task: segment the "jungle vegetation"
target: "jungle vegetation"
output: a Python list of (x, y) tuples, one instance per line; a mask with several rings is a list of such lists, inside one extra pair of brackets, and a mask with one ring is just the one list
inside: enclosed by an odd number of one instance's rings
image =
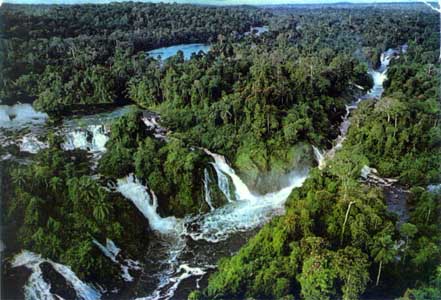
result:
[[(270, 172), (281, 175), (295, 165), (292, 153), (309, 152), (298, 145), (311, 144), (324, 149), (331, 147), (347, 104), (368, 91), (373, 85), (367, 70), (378, 66), (381, 52), (408, 43), (408, 51), (392, 61), (383, 98), (364, 101), (352, 118), (352, 124), (343, 147), (323, 170), (313, 169), (305, 184), (290, 195), (285, 215), (274, 219), (263, 227), (235, 256), (221, 260), (206, 289), (191, 294), (190, 299), (354, 299), (387, 295), (407, 299), (436, 299), (439, 295), (441, 255), (440, 194), (427, 191), (427, 185), (440, 182), (439, 75), (438, 52), (439, 16), (418, 7), (404, 10), (378, 7), (261, 9), (242, 7), (223, 8), (170, 4), (113, 3), (109, 5), (47, 6), (4, 5), (0, 8), (2, 60), (0, 96), (4, 101), (32, 101), (37, 109), (46, 111), (56, 118), (79, 105), (93, 110), (96, 105), (135, 103), (139, 108), (112, 124), (108, 150), (98, 162), (99, 179), (92, 177), (89, 158), (84, 151), (62, 152), (56, 136), (49, 136), (50, 148), (39, 152), (28, 165), (1, 163), (8, 175), (1, 182), (9, 189), (2, 202), (5, 223), (16, 220), (18, 248), (26, 248), (72, 267), (81, 278), (104, 284), (120, 271), (99, 255), (91, 240), (109, 237), (119, 244), (128, 245), (127, 256), (134, 256), (144, 247), (149, 234), (147, 221), (120, 195), (103, 188), (101, 183), (134, 173), (158, 194), (161, 215), (185, 216), (209, 209), (202, 206), (202, 177), (209, 160), (200, 147), (224, 154), (252, 187), (258, 175)], [(365, 165), (376, 168), (382, 176), (398, 178), (400, 186), (408, 191), (409, 217), (404, 221), (388, 209), (386, 196), (381, 187), (360, 181), (360, 170)], [(182, 52), (162, 62), (147, 56), (146, 51), (157, 47), (192, 42), (211, 43), (211, 52), (194, 54), (190, 60), (184, 60)], [(161, 114), (161, 125), (169, 129), (167, 141), (155, 139), (140, 120), (144, 108)], [(259, 36), (242, 34), (257, 25), (269, 25), (270, 31)]]

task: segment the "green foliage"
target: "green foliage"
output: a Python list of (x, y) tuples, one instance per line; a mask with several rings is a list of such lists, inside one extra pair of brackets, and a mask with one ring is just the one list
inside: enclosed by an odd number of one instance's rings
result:
[[(101, 173), (109, 177), (118, 178), (126, 176), (133, 172), (139, 179), (144, 179), (150, 189), (154, 191), (160, 202), (161, 211), (166, 215), (172, 215), (183, 218), (186, 214), (193, 214), (210, 209), (204, 200), (203, 180), (205, 168), (211, 169), (208, 164), (211, 160), (202, 150), (188, 147), (183, 141), (171, 137), (167, 142), (154, 138), (152, 134), (143, 123), (141, 119), (142, 111), (134, 111), (122, 117), (112, 124), (110, 139), (107, 144), (108, 150), (99, 161), (99, 169)], [(213, 180), (210, 186), (215, 203), (218, 204), (224, 200)]]
[[(33, 251), (58, 262), (71, 266), (74, 272), (81, 278), (94, 280), (107, 285), (113, 280), (118, 283), (120, 270), (117, 265), (113, 264), (106, 258), (92, 241), (96, 239), (102, 242), (109, 238), (119, 245), (124, 245), (124, 253), (129, 257), (136, 257), (148, 237), (148, 224), (132, 205), (118, 194), (110, 193), (97, 181), (89, 176), (89, 163), (82, 152), (72, 153), (63, 151), (52, 145), (49, 149), (41, 151), (34, 157), (34, 161), (28, 165), (12, 165), (8, 170), (11, 176), (12, 193), (7, 195), (6, 200), (5, 223), (15, 220), (18, 227), (17, 238), (21, 247)], [(124, 232), (130, 232), (129, 236)]]
[[(406, 185), (426, 185), (432, 182), (439, 182), (440, 178), (441, 159), (439, 137), (439, 116), (441, 107), (439, 101), (439, 94), (440, 76), (435, 76), (441, 71), (434, 66), (438, 58), (437, 54), (429, 50), (436, 42), (435, 33), (430, 31), (425, 34), (425, 38), (420, 44), (410, 43), (409, 52), (394, 61), (388, 73), (388, 80), (385, 84), (386, 88), (386, 96), (377, 101), (366, 101), (361, 104), (354, 117), (347, 140), (346, 146), (355, 147), (369, 159), (371, 166), (375, 166), (382, 175), (397, 177)], [(428, 53), (424, 60), (421, 56), (424, 53)]]
[(291, 194), (286, 215), (275, 219), (263, 227), (257, 235), (231, 259), (221, 261), (219, 271), (210, 278), (206, 294), (208, 298), (216, 295), (228, 299), (235, 295), (248, 296), (265, 299), (274, 299), (289, 295), (297, 295), (298, 291), (306, 299), (315, 299), (334, 298), (339, 294), (345, 299), (357, 299), (367, 286), (370, 277), (369, 248), (374, 236), (387, 226), (387, 213), (381, 195), (355, 183), (353, 188), (347, 191), (348, 197), (357, 199), (357, 203), (351, 213), (348, 223), (348, 230), (342, 245), (338, 243), (348, 201), (341, 183), (330, 174), (314, 171), (302, 187)]
[(436, 270), (435, 276), (432, 277), (429, 283), (422, 286), (418, 288), (412, 289), (408, 289), (403, 297), (399, 298), (399, 300), (433, 300), (441, 298), (441, 266), (438, 266)]
[[(186, 43), (206, 43), (217, 38), (219, 34), (228, 34), (232, 32), (243, 33), (253, 26), (260, 25), (269, 13), (254, 9), (162, 4), (130, 3), (112, 3), (111, 5), (39, 6), (6, 4), (0, 13), (2, 36), (2, 76), (0, 82), (0, 92), (2, 99), (14, 101), (17, 97), (30, 100), (36, 99), (36, 107), (44, 111), (55, 112), (62, 111), (66, 113), (74, 106), (119, 102), (127, 99), (127, 90), (131, 77), (148, 78), (147, 65), (156, 64), (143, 53), (149, 50), (170, 45)], [(138, 89), (138, 93), (154, 87), (153, 83)], [(150, 101), (152, 98), (142, 98), (142, 101)], [(130, 95), (136, 98), (132, 89)]]

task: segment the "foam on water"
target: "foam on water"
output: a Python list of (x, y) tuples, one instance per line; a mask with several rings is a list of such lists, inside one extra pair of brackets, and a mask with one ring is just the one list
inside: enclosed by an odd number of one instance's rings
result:
[(187, 264), (183, 264), (178, 267), (176, 273), (179, 274), (172, 279), (174, 280), (169, 280), (171, 281), (166, 283), (170, 284), (171, 282), (171, 286), (169, 286), (165, 294), (155, 293), (151, 296), (142, 298), (138, 298), (138, 300), (152, 300), (165, 299), (169, 299), (174, 296), (176, 290), (181, 282), (185, 279), (189, 278), (193, 276), (202, 276), (206, 274), (206, 271), (201, 268), (197, 267), (191, 267)]
[[(245, 231), (253, 229), (265, 223), (275, 215), (280, 214), (284, 212), (284, 205), (292, 190), (296, 187), (300, 187), (306, 179), (308, 171), (294, 171), (290, 173), (290, 180), (289, 185), (276, 192), (270, 193), (264, 195), (252, 194), (250, 198), (242, 198), (242, 201), (237, 201), (231, 202), (224, 206), (216, 209), (198, 218), (194, 222), (197, 224), (196, 229), (187, 233), (193, 240), (204, 240), (213, 243), (225, 240), (232, 234), (239, 231)], [(245, 184), (239, 179), (241, 183), (237, 186), (235, 183), (234, 188), (242, 188)]]
[(14, 257), (11, 264), (14, 267), (24, 266), (33, 271), (24, 288), (25, 294), (25, 298), (28, 300), (56, 300), (61, 298), (57, 295), (53, 295), (50, 291), (50, 283), (45, 282), (40, 265), (41, 263), (46, 262), (50, 264), (59, 274), (63, 276), (68, 283), (74, 288), (78, 297), (84, 300), (96, 300), (101, 298), (101, 294), (96, 289), (81, 281), (69, 267), (59, 264), (47, 259), (44, 259), (39, 255), (29, 251), (24, 250)]
[(312, 146), (315, 158), (318, 164), (318, 167), (320, 170), (324, 168), (325, 166), (325, 155), (321, 150), (314, 146)]
[(83, 128), (77, 128), (72, 130), (68, 130), (65, 135), (65, 141), (62, 145), (64, 150), (70, 150), (79, 149), (89, 151), (95, 153), (102, 153), (106, 151), (105, 145), (109, 138), (109, 129), (104, 125), (90, 125)]
[(103, 253), (107, 257), (114, 263), (119, 265), (121, 269), (121, 276), (126, 282), (130, 282), (134, 280), (134, 279), (128, 270), (140, 270), (141, 268), (139, 262), (129, 259), (125, 259), (121, 262), (117, 259), (119, 252), (120, 254), (121, 249), (117, 247), (113, 241), (109, 239), (106, 239), (106, 245), (102, 245), (101, 243), (94, 239), (93, 242)]
[[(299, 171), (292, 171), (289, 175), (290, 180), (287, 186), (276, 192), (260, 195), (251, 191), (235, 172), (233, 168), (229, 165), (224, 157), (206, 150), (207, 154), (213, 157), (213, 165), (218, 173), (218, 184), (227, 196), (230, 190), (236, 194), (236, 198), (229, 197), (229, 202), (224, 207), (216, 208), (209, 204), (212, 209), (208, 214), (179, 219), (172, 217), (163, 218), (157, 213), (158, 203), (154, 193), (132, 175), (118, 180), (116, 189), (124, 196), (133, 202), (148, 220), (152, 229), (166, 239), (166, 245), (156, 251), (168, 253), (165, 258), (154, 263), (163, 267), (158, 273), (150, 276), (158, 279), (157, 287), (149, 296), (138, 299), (149, 300), (162, 300), (171, 299), (182, 281), (193, 276), (201, 278), (212, 265), (208, 266), (202, 261), (187, 262), (180, 256), (187, 248), (187, 236), (196, 241), (204, 241), (210, 244), (217, 243), (228, 239), (232, 234), (253, 229), (269, 221), (273, 216), (284, 212), (284, 204), (293, 189), (302, 185), (307, 176), (307, 170)], [(211, 204), (211, 198), (207, 199), (210, 194), (207, 176), (209, 171), (205, 170), (204, 182), (205, 190), (205, 201)]]
[(31, 133), (26, 135), (21, 138), (19, 143), (20, 147), (20, 151), (35, 154), (41, 150), (44, 149), (48, 148), (48, 144), (39, 140), (36, 136)]
[(388, 68), (392, 59), (402, 51), (404, 51), (404, 45), (402, 48), (403, 50), (389, 49), (381, 54), (380, 61), (381, 62), (380, 67), (376, 70), (369, 70), (368, 73), (372, 76), (374, 83), (373, 88), (368, 92), (367, 96), (374, 98), (381, 98), (383, 91), (384, 91), (383, 84), (387, 79), (387, 74)]

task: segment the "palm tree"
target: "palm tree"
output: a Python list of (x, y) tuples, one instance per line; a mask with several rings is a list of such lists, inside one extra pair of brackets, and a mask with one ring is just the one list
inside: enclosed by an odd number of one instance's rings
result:
[(97, 195), (98, 196), (97, 200), (94, 204), (93, 211), (93, 215), (96, 220), (100, 221), (104, 221), (107, 217), (109, 215), (110, 209), (109, 204), (106, 198), (107, 198), (106, 192), (102, 189), (99, 189)]
[(372, 246), (371, 253), (374, 258), (375, 262), (379, 263), (379, 267), (376, 282), (376, 286), (380, 285), (379, 284), (382, 268), (383, 264), (391, 263), (394, 259), (397, 251), (395, 247), (395, 244), (389, 234), (382, 232), (374, 237), (374, 241)]
[(20, 187), (24, 187), (27, 181), (25, 169), (19, 168), (15, 170), (14, 169), (11, 173), (12, 180), (14, 184)]

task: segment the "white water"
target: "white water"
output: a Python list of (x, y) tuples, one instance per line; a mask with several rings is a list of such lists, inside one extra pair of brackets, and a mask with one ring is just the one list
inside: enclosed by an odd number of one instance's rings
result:
[(220, 169), (215, 163), (212, 163), (212, 164), (215, 169), (217, 176), (218, 182), (218, 186), (226, 198), (228, 202), (234, 202), (234, 198), (232, 194), (231, 193), (229, 181), (229, 179)]
[(44, 149), (48, 148), (48, 144), (39, 140), (36, 136), (31, 133), (27, 134), (21, 138), (19, 142), (20, 150), (20, 151), (35, 154), (41, 150)]
[(131, 201), (148, 220), (151, 228), (156, 231), (163, 234), (175, 234), (180, 232), (182, 225), (180, 221), (174, 217), (169, 217), (163, 218), (157, 213), (158, 201), (154, 193), (149, 194), (148, 187), (145, 186), (132, 174), (117, 181), (117, 190), (125, 197)]
[(105, 246), (100, 243), (96, 240), (94, 238), (93, 242), (94, 244), (98, 246), (98, 247), (104, 254), (106, 256), (112, 260), (113, 262), (117, 262), (116, 256), (120, 253), (121, 249), (117, 247), (113, 241), (109, 239), (106, 239), (106, 244)]
[(16, 255), (11, 263), (12, 267), (24, 266), (33, 271), (29, 278), (27, 283), (24, 288), (25, 296), (26, 300), (53, 300), (62, 299), (57, 295), (53, 295), (50, 291), (50, 283), (48, 283), (44, 280), (40, 264), (47, 261), (59, 274), (63, 276), (66, 280), (75, 290), (79, 299), (88, 300), (96, 300), (101, 298), (100, 293), (92, 287), (81, 281), (69, 267), (50, 261), (52, 260), (44, 259), (39, 255), (24, 249), (21, 253)]
[(325, 154), (320, 150), (317, 147), (313, 146), (312, 146), (315, 158), (318, 164), (318, 167), (321, 171), (325, 166)]
[[(252, 194), (248, 187), (245, 184), (236, 174), (234, 170), (228, 165), (224, 157), (221, 155), (213, 153), (206, 149), (204, 149), (207, 154), (214, 158), (214, 166), (219, 176), (219, 171), (230, 177), (233, 183), (236, 197), (237, 200), (251, 200), (256, 199), (256, 196)], [(221, 181), (219, 187), (224, 193), (226, 197), (229, 193), (229, 181), (227, 180), (221, 174)], [(229, 202), (233, 202), (233, 199), (229, 198), (228, 199)]]
[(122, 263), (117, 259), (119, 252), (120, 254), (121, 249), (117, 247), (113, 241), (109, 239), (106, 239), (106, 245), (102, 245), (101, 243), (94, 239), (93, 238), (93, 243), (102, 251), (104, 255), (110, 259), (113, 262), (119, 265), (122, 273), (121, 276), (126, 282), (130, 282), (134, 280), (129, 271), (130, 270), (140, 270), (141, 268), (139, 262), (129, 259), (125, 259)]
[[(0, 142), (2, 146), (6, 146), (16, 144), (22, 152), (35, 153), (42, 149), (47, 148), (47, 144), (39, 140), (37, 136), (38, 131), (43, 127), (48, 117), (47, 114), (34, 110), (31, 104), (16, 104), (11, 106), (5, 105), (0, 105)], [(18, 131), (27, 128), (31, 130), (19, 138), (13, 137), (9, 137), (4, 131)], [(12, 156), (7, 157), (12, 159)]]
[(211, 211), (212, 211), (215, 209), (212, 203), (211, 192), (209, 186), (209, 185), (211, 182), (210, 176), (207, 169), (205, 169), (204, 172), (204, 178), (203, 182), (204, 186), (204, 191), (205, 201), (208, 205)]
[(307, 178), (307, 171), (293, 171), (290, 175), (289, 185), (276, 192), (270, 193), (264, 195), (252, 194), (243, 182), (226, 162), (224, 157), (217, 154), (211, 154), (215, 159), (215, 163), (218, 168), (229, 172), (228, 176), (233, 175), (237, 177), (232, 183), (240, 201), (233, 201), (222, 207), (214, 210), (196, 219), (197, 229), (187, 234), (194, 240), (203, 240), (214, 243), (227, 239), (232, 233), (249, 230), (257, 227), (265, 223), (275, 215), (280, 214), (284, 212), (284, 205), (292, 190), (296, 187), (300, 187)]
[(166, 136), (167, 130), (166, 128), (162, 127), (159, 123), (159, 116), (153, 113), (149, 112), (144, 112), (142, 119), (143, 122), (149, 130), (153, 132), (154, 137), (158, 139), (167, 140)]
[(183, 264), (178, 267), (176, 272), (178, 275), (173, 278), (169, 282), (165, 281), (168, 284), (172, 283), (168, 288), (166, 293), (162, 295), (159, 293), (155, 293), (148, 297), (142, 298), (137, 299), (139, 300), (150, 300), (165, 299), (169, 299), (174, 296), (174, 294), (177, 289), (182, 281), (193, 276), (202, 276), (206, 274), (206, 271), (201, 268), (197, 267), (191, 267), (187, 264)]
[[(48, 130), (45, 125), (48, 118), (47, 114), (37, 111), (29, 104), (16, 104), (11, 106), (4, 105), (0, 105), (0, 142), (2, 146), (15, 145), (19, 146), (20, 151), (34, 154), (43, 149), (47, 148), (48, 144), (40, 140), (39, 136)], [(55, 128), (58, 133), (64, 136), (64, 142), (62, 146), (64, 150), (82, 149), (91, 152), (97, 158), (106, 150), (105, 145), (109, 138), (110, 127), (109, 125), (112, 120), (125, 114), (131, 110), (133, 106), (124, 106), (116, 109), (110, 112), (101, 113), (77, 117), (71, 117), (65, 119), (62, 126), (56, 126)], [(30, 130), (20, 137), (10, 135), (7, 131), (16, 132), (24, 129)], [(8, 156), (7, 160), (14, 156)]]
[(201, 278), (212, 265), (207, 265), (203, 261), (193, 260), (189, 262), (182, 258), (182, 254), (188, 247), (186, 237), (189, 237), (195, 241), (203, 240), (211, 244), (227, 240), (232, 234), (257, 228), (271, 219), (275, 215), (284, 213), (284, 204), (293, 189), (302, 185), (307, 176), (307, 170), (290, 172), (289, 185), (276, 192), (260, 195), (252, 192), (229, 165), (224, 156), (206, 151), (214, 160), (213, 165), (218, 173), (218, 185), (227, 197), (231, 189), (237, 198), (228, 197), (229, 202), (222, 208), (214, 208), (211, 202), (209, 187), (208, 171), (206, 170), (204, 178), (205, 194), (205, 199), (212, 210), (208, 214), (182, 219), (171, 217), (164, 218), (157, 213), (158, 203), (154, 193), (132, 175), (118, 180), (116, 189), (125, 197), (133, 202), (148, 220), (152, 229), (166, 239), (165, 245), (159, 251), (165, 251), (169, 254), (161, 261), (156, 261), (156, 265), (161, 265), (165, 268), (157, 274), (151, 275), (159, 280), (157, 287), (149, 296), (141, 299), (150, 300), (169, 299), (173, 297), (179, 285), (184, 279), (194, 276)]
[(384, 91), (383, 84), (387, 78), (387, 74), (388, 68), (392, 59), (402, 51), (404, 51), (404, 45), (401, 49), (403, 50), (389, 49), (381, 54), (381, 58), (380, 59), (381, 63), (380, 67), (376, 70), (370, 70), (368, 73), (372, 76), (374, 83), (373, 88), (368, 92), (367, 96), (371, 98), (377, 98), (377, 99), (381, 98), (383, 91)]
[(328, 151), (324, 153), (317, 148), (313, 146), (314, 154), (319, 165), (319, 169), (323, 169), (326, 165), (326, 160), (333, 158), (337, 150), (341, 148), (348, 132), (350, 124), (350, 120), (349, 118), (351, 111), (355, 110), (360, 102), (365, 99), (373, 98), (377, 99), (381, 98), (384, 88), (383, 86), (384, 82), (387, 78), (387, 73), (391, 60), (402, 52), (405, 53), (407, 45), (403, 45), (399, 50), (395, 49), (389, 49), (381, 54), (381, 66), (376, 70), (369, 70), (368, 73), (372, 76), (374, 83), (373, 88), (364, 96), (351, 104), (346, 106), (346, 113), (340, 126), (340, 133), (335, 142), (334, 146)]
[(79, 149), (88, 151), (94, 153), (102, 153), (106, 151), (105, 145), (109, 138), (109, 128), (104, 125), (89, 125), (83, 128), (78, 128), (71, 130), (67, 131), (65, 135), (65, 141), (62, 146), (64, 150), (70, 150)]

